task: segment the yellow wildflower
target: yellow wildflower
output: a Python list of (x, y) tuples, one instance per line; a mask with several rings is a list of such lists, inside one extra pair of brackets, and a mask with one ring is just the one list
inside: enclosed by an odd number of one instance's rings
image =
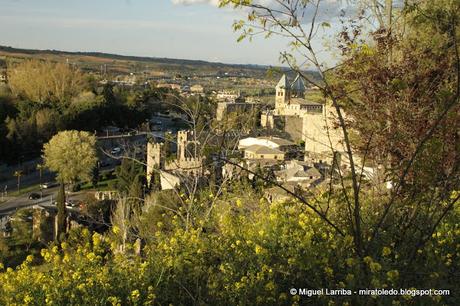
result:
[(387, 256), (391, 254), (391, 249), (388, 247), (384, 247), (382, 251), (382, 255), (385, 256)]

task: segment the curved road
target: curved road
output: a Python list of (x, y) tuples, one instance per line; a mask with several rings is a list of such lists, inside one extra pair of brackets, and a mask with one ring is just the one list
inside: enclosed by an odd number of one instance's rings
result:
[[(43, 204), (45, 205), (48, 204), (52, 205), (52, 203), (55, 199), (58, 191), (58, 187), (54, 187), (47, 189), (43, 189), (43, 196), (41, 199), (33, 200), (29, 199), (30, 192), (14, 198), (12, 198), (3, 203), (0, 204), (0, 216), (8, 215), (17, 210), (21, 208), (29, 207), (34, 205)], [(40, 194), (40, 190), (34, 191), (34, 193)]]

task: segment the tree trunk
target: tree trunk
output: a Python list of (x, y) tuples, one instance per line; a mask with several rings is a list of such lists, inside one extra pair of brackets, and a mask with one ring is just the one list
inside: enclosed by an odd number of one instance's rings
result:
[(65, 201), (65, 187), (64, 183), (60, 183), (60, 185), (57, 197), (57, 220), (56, 237), (56, 241), (60, 241), (62, 238), (61, 236), (66, 233), (67, 214), (66, 210)]
[(388, 31), (391, 31), (392, 29), (392, 18), (393, 4), (393, 0), (386, 0), (385, 8), (386, 20), (387, 25), (386, 26)]

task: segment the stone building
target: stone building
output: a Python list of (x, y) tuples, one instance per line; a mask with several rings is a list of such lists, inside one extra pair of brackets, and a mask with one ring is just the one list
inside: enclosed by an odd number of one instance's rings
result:
[(229, 90), (222, 90), (217, 93), (216, 98), (218, 101), (225, 102), (230, 102), (234, 101), (238, 98), (241, 97), (241, 94), (242, 93)]
[(242, 113), (250, 114), (259, 115), (260, 104), (256, 102), (246, 102), (245, 98), (240, 96), (232, 100), (217, 103), (216, 116), (217, 121), (221, 121), (225, 118), (230, 114), (244, 114)]
[(243, 149), (253, 145), (259, 145), (268, 147), (286, 152), (296, 148), (296, 144), (291, 141), (282, 138), (276, 137), (248, 137), (239, 140), (238, 145), (238, 149)]
[(156, 85), (157, 88), (165, 88), (174, 90), (181, 91), (181, 86), (180, 84), (168, 83), (161, 83)]
[(179, 131), (177, 134), (177, 158), (170, 160), (166, 160), (166, 156), (164, 156), (163, 144), (149, 142), (147, 145), (147, 181), (150, 186), (152, 177), (157, 174), (160, 176), (161, 188), (164, 189), (172, 189), (177, 186), (188, 177), (199, 177), (203, 176), (203, 166), (204, 158), (199, 155), (199, 143), (195, 138), (194, 131)]
[(299, 73), (291, 83), (286, 75), (282, 76), (276, 87), (275, 105), (275, 109), (265, 111), (261, 116), (261, 125), (266, 128), (276, 129), (280, 127), (291, 136), (294, 141), (303, 141), (305, 145), (306, 159), (311, 160), (331, 160), (335, 152), (344, 152), (342, 132), (335, 127), (336, 117), (336, 112), (331, 106), (310, 101), (305, 98), (306, 87)]
[(264, 146), (260, 145), (252, 145), (244, 149), (244, 155), (245, 159), (249, 159), (256, 160), (260, 159), (263, 160), (284, 160), (286, 154), (282, 151), (277, 149)]
[(203, 94), (204, 92), (204, 87), (202, 85), (198, 84), (191, 86), (190, 89), (191, 92), (197, 94)]
[(319, 170), (312, 166), (308, 163), (296, 160), (291, 160), (285, 164), (285, 168), (281, 170), (275, 172), (276, 177), (278, 182), (287, 182), (300, 183), (304, 184), (305, 183), (310, 184), (314, 182), (322, 179), (322, 176)]

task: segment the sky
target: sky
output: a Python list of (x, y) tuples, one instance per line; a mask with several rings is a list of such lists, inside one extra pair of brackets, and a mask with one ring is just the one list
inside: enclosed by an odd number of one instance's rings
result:
[[(286, 42), (280, 38), (265, 39), (261, 37), (252, 41), (236, 42), (239, 35), (232, 30), (232, 23), (243, 16), (241, 12), (216, 7), (217, 0), (0, 0), (0, 44), (17, 48), (40, 49), (51, 49), (67, 51), (93, 51), (129, 55), (202, 60), (217, 62), (245, 64), (279, 65), (279, 52), (286, 49)], [(320, 57), (326, 61), (332, 61), (333, 57), (327, 52), (323, 52)], [(318, 38), (316, 46), (321, 47), (322, 42)], [(327, 38), (328, 33), (322, 33), (323, 38)], [(326, 2), (333, 2), (337, 0), (326, 0)]]

